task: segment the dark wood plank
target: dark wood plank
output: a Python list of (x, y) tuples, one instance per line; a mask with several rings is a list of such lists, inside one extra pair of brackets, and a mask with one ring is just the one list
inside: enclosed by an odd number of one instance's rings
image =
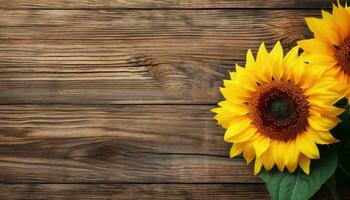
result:
[(78, 184), (18, 184), (14, 185), (0, 184), (0, 198), (3, 199), (29, 199), (28, 200), (41, 199), (45, 196), (45, 199), (119, 199), (127, 200), (136, 199), (180, 199), (235, 199), (239, 200), (244, 199), (256, 199), (263, 200), (269, 198), (264, 185), (232, 184), (147, 184), (128, 184), (98, 185), (90, 184), (88, 185)]
[(234, 64), (245, 58), (245, 53), (248, 48), (256, 49), (261, 42), (266, 41), (269, 47), (277, 40), (281, 40), (287, 49), (307, 35), (308, 31), (303, 18), (307, 15), (319, 15), (320, 11), (288, 10), (174, 10), (121, 11), (61, 10), (12, 10), (0, 12), (0, 104), (168, 104), (212, 104), (221, 99), (218, 88)]
[(331, 7), (331, 0), (325, 0), (271, 0), (267, 1), (263, 0), (245, 0), (241, 1), (235, 0), (167, 0), (103, 0), (96, 1), (92, 0), (57, 0), (53, 1), (47, 0), (14, 0), (10, 1), (6, 0), (0, 0), (0, 8), (5, 9), (81, 9), (119, 9), (123, 8), (146, 9), (166, 9), (170, 8), (187, 9), (225, 8), (327, 8)]
[[(45, 198), (46, 199), (103, 199), (121, 199), (125, 200), (138, 199), (153, 199), (158, 200), (169, 199), (173, 200), (188, 199), (202, 199), (239, 200), (257, 200), (255, 199), (264, 200), (270, 199), (267, 192), (265, 185), (261, 184), (0, 184), (0, 199), (19, 199), (36, 200)], [(325, 187), (315, 195), (313, 199), (318, 200), (328, 200), (332, 199), (330, 192)], [(344, 200), (349, 200), (348, 189), (348, 185), (340, 185), (339, 189), (340, 195)]]
[(224, 182), (260, 182), (259, 177), (254, 177), (252, 168), (247, 166), (240, 158), (230, 160), (228, 157), (229, 145), (223, 141), (224, 130), (218, 127), (212, 118), (213, 114), (209, 112), (210, 106), (148, 106), (120, 106), (86, 107), (68, 106), (0, 106), (0, 182), (12, 183), (27, 182), (71, 183), (80, 182), (132, 182), (155, 183), (172, 183), (176, 182), (187, 183)]

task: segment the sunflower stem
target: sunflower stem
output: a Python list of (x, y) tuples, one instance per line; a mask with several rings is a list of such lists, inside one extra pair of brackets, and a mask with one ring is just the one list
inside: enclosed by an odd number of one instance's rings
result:
[(343, 171), (346, 176), (350, 178), (350, 172), (347, 171), (342, 164), (339, 163), (338, 167)]
[(328, 179), (326, 183), (328, 187), (331, 192), (334, 199), (335, 200), (341, 200), (341, 199), (338, 193), (337, 188), (335, 176), (334, 175), (332, 176)]

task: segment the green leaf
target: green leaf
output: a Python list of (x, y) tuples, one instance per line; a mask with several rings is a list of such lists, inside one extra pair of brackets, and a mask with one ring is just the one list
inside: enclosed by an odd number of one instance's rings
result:
[(307, 175), (299, 169), (292, 174), (286, 171), (280, 173), (278, 170), (266, 171), (264, 170), (259, 174), (266, 184), (269, 192), (273, 200), (306, 200), (312, 197), (321, 187), (334, 173), (337, 167), (338, 158), (337, 153), (334, 148), (327, 147), (321, 151), (321, 159), (313, 161), (311, 165), (310, 175)]
[(345, 109), (345, 111), (338, 117), (343, 121), (338, 126), (331, 131), (334, 136), (343, 141), (344, 140), (350, 140), (350, 134), (348, 134), (348, 130), (350, 130), (350, 108), (348, 104), (346, 102), (346, 105), (343, 105), (343, 103), (339, 104), (337, 104), (337, 106)]
[[(274, 199), (278, 199), (280, 188), (280, 183), (284, 178), (287, 174), (288, 173), (281, 173), (279, 176), (275, 175), (268, 174), (266, 171), (263, 171), (260, 175), (266, 183), (270, 183), (268, 184), (266, 184), (271, 197)], [(270, 173), (274, 173), (276, 172), (272, 172)]]
[(350, 158), (349, 160), (350, 154), (350, 136), (349, 132), (350, 128), (350, 111), (348, 103), (345, 101), (341, 102), (343, 103), (338, 103), (337, 106), (342, 107), (346, 109), (346, 111), (340, 115), (340, 119), (343, 121), (338, 126), (331, 131), (334, 136), (341, 141), (341, 142), (337, 144), (338, 151), (339, 157), (339, 169), (337, 172), (337, 180), (343, 182), (350, 182)]
[(334, 175), (330, 177), (327, 181), (327, 185), (332, 194), (332, 195), (334, 199), (335, 200), (340, 200), (340, 199), (339, 195), (337, 191), (337, 185), (336, 185), (337, 183)]

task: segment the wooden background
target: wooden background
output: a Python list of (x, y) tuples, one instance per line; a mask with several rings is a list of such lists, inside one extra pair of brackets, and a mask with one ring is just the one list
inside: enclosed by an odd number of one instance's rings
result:
[[(241, 158), (230, 160), (228, 156), (229, 145), (223, 141), (224, 130), (217, 126), (209, 111), (221, 98), (218, 88), (235, 62), (242, 63), (247, 49), (252, 48), (255, 52), (260, 42), (265, 41), (269, 47), (278, 39), (288, 48), (296, 44), (297, 40), (310, 36), (304, 21), (304, 16), (320, 16), (320, 8), (328, 9), (332, 6), (328, 0), (126, 0), (0, 0), (0, 199), (240, 199), (269, 199), (266, 189), (258, 177), (253, 176), (252, 167), (247, 167)], [(330, 199), (329, 191), (324, 188), (314, 199)], [(339, 185), (343, 198), (349, 198), (348, 186)]]

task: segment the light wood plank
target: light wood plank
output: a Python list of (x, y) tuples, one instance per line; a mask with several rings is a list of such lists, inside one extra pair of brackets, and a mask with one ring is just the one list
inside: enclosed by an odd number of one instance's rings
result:
[(217, 126), (210, 111), (211, 106), (153, 106), (146, 105), (142, 106), (110, 106), (90, 107), (68, 106), (0, 106), (0, 182), (12, 183), (27, 182), (71, 183), (78, 182), (120, 182), (169, 183), (180, 182), (184, 183), (227, 182), (231, 183), (248, 182), (261, 182), (259, 178), (254, 176), (251, 166), (247, 167), (241, 158), (229, 159), (228, 154), (230, 145), (223, 141), (224, 130)]
[(165, 9), (169, 8), (188, 9), (226, 8), (330, 8), (332, 1), (326, 0), (268, 0), (270, 1), (262, 0), (245, 0), (241, 1), (237, 0), (98, 0), (100, 1), (92, 0), (57, 0), (53, 1), (47, 0), (10, 0), (12, 1), (4, 0), (0, 0), (0, 8), (5, 9), (77, 9), (121, 9), (125, 8), (142, 9)]
[(242, 63), (247, 49), (251, 48), (255, 51), (261, 42), (266, 41), (269, 48), (276, 40), (281, 40), (287, 49), (306, 36), (308, 32), (303, 17), (307, 15), (318, 15), (320, 11), (286, 10), (199, 10), (183, 11), (179, 10), (133, 11), (49, 10), (12, 10), (0, 12), (0, 104), (163, 104), (213, 104), (222, 98), (217, 89), (222, 83), (222, 79), (227, 78), (228, 71), (232, 69), (235, 62)]

